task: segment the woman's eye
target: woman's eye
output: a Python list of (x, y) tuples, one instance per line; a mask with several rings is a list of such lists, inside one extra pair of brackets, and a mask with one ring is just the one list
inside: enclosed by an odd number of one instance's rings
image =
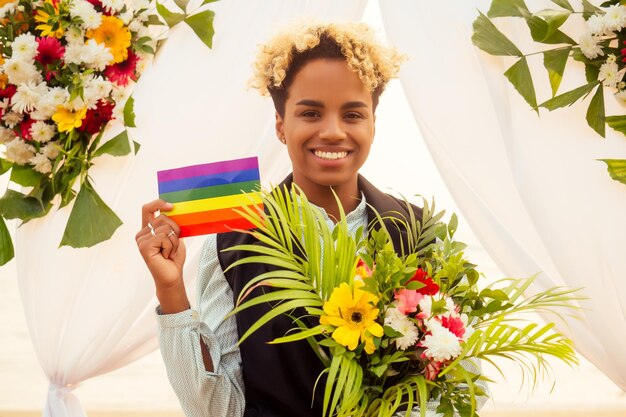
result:
[(350, 113), (346, 113), (345, 116), (348, 119), (358, 119), (362, 118), (362, 115), (360, 113), (356, 112), (348, 112)]
[(305, 111), (301, 114), (303, 117), (312, 118), (318, 117), (320, 116), (318, 112), (317, 111), (313, 111), (309, 110), (310, 111)]

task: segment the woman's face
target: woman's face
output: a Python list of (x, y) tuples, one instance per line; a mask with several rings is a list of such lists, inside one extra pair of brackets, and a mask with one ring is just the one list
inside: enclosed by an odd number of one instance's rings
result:
[(356, 187), (358, 171), (368, 157), (375, 131), (372, 97), (356, 73), (349, 69), (346, 61), (318, 59), (305, 64), (296, 75), (288, 91), (284, 117), (276, 116), (276, 128), (279, 139), (284, 136), (293, 168), (294, 180), (310, 198), (316, 193), (328, 191), (329, 185), (337, 190), (342, 187)]

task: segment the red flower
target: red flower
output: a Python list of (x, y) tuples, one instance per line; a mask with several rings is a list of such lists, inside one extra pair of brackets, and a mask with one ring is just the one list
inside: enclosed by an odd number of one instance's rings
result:
[(137, 77), (135, 73), (137, 64), (139, 57), (130, 49), (128, 49), (128, 56), (126, 60), (111, 66), (106, 67), (104, 74), (109, 80), (121, 86), (126, 86), (130, 80), (136, 81)]
[(447, 317), (443, 316), (441, 319), (442, 328), (443, 327), (447, 329), (452, 333), (455, 334), (458, 338), (462, 338), (465, 333), (465, 326), (463, 322), (460, 317)]
[(28, 141), (32, 140), (31, 126), (35, 123), (35, 121), (29, 117), (27, 119), (21, 122), (20, 127), (21, 137)]
[(11, 99), (16, 92), (16, 88), (17, 89), (15, 85), (9, 84), (4, 89), (0, 89), (0, 100), (3, 99), (7, 98)]
[(431, 277), (429, 277), (426, 271), (421, 268), (418, 268), (413, 277), (408, 280), (407, 283), (414, 281), (420, 282), (426, 286), (417, 289), (417, 292), (424, 295), (433, 295), (437, 294), (439, 290), (439, 286), (433, 281)]
[(38, 46), (38, 54), (34, 59), (45, 67), (46, 66), (52, 64), (56, 61), (60, 60), (64, 56), (65, 49), (57, 38), (53, 37), (45, 37), (41, 38), (37, 38)]
[(100, 132), (101, 128), (112, 119), (112, 113), (114, 106), (112, 103), (105, 101), (99, 101), (95, 109), (89, 109), (86, 114), (85, 118), (78, 130), (85, 132), (92, 135)]

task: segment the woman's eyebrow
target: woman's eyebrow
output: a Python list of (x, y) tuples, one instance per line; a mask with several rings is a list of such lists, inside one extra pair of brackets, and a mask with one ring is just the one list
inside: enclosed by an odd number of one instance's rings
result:
[[(365, 102), (359, 101), (350, 101), (352, 102), (347, 102), (342, 105), (340, 109), (357, 108), (366, 108), (369, 106)], [(296, 105), (300, 105), (314, 107), (323, 108), (325, 107), (323, 103), (319, 101), (305, 99), (296, 103)]]

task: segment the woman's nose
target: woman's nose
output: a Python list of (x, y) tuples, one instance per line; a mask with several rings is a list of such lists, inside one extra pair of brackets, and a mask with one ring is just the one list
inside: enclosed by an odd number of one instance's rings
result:
[(347, 135), (342, 123), (342, 118), (334, 116), (336, 117), (327, 116), (323, 121), (320, 130), (319, 135), (321, 139), (330, 140), (332, 141), (343, 140), (347, 138)]

